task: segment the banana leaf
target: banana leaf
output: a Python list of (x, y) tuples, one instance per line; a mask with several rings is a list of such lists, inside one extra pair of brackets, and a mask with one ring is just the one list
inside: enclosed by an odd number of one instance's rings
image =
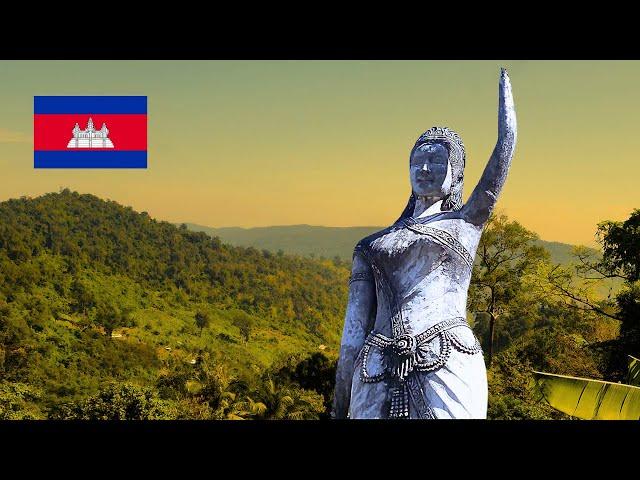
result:
[(537, 388), (544, 398), (553, 408), (569, 415), (583, 419), (604, 420), (640, 420), (640, 387), (591, 379), (552, 374), (533, 371)]
[(628, 359), (628, 374), (627, 383), (631, 385), (638, 386), (640, 387), (640, 360), (628, 354), (629, 361)]

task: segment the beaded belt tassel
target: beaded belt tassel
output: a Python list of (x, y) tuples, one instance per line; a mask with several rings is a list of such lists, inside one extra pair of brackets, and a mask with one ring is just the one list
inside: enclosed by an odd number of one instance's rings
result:
[(397, 387), (393, 388), (392, 393), (390, 410), (389, 414), (389, 418), (394, 419), (409, 419), (409, 398), (406, 384), (402, 381)]

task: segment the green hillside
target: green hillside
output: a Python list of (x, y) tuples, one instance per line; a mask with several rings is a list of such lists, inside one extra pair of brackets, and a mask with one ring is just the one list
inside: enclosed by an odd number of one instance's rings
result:
[[(89, 195), (66, 190), (33, 198), (11, 199), (0, 204), (0, 378), (40, 391), (38, 405), (43, 412), (56, 405), (88, 396), (110, 381), (129, 382), (142, 386), (153, 386), (164, 375), (204, 359), (227, 366), (228, 374), (241, 377), (265, 370), (293, 354), (321, 352), (336, 357), (347, 296), (348, 270), (343, 264), (226, 245), (218, 239), (150, 218), (147, 214)], [(200, 331), (194, 320), (199, 311), (209, 318), (209, 326)], [(248, 324), (249, 338), (244, 337), (242, 326)]]

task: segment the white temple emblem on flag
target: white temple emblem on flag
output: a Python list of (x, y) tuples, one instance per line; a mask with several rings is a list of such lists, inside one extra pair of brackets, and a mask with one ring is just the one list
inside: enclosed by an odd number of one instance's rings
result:
[(100, 130), (95, 130), (92, 118), (90, 117), (85, 130), (81, 130), (77, 122), (72, 131), (73, 137), (69, 142), (66, 149), (81, 148), (114, 148), (112, 141), (108, 138), (109, 130), (104, 122)]

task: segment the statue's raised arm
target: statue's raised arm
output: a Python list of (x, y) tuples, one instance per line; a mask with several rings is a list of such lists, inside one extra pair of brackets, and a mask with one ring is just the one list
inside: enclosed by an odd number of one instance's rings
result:
[(467, 221), (478, 226), (484, 225), (493, 210), (499, 194), (505, 182), (515, 148), (517, 133), (516, 117), (510, 79), (505, 69), (501, 69), (499, 88), (498, 131), (498, 140), (493, 152), (477, 186), (462, 209), (462, 214)]

